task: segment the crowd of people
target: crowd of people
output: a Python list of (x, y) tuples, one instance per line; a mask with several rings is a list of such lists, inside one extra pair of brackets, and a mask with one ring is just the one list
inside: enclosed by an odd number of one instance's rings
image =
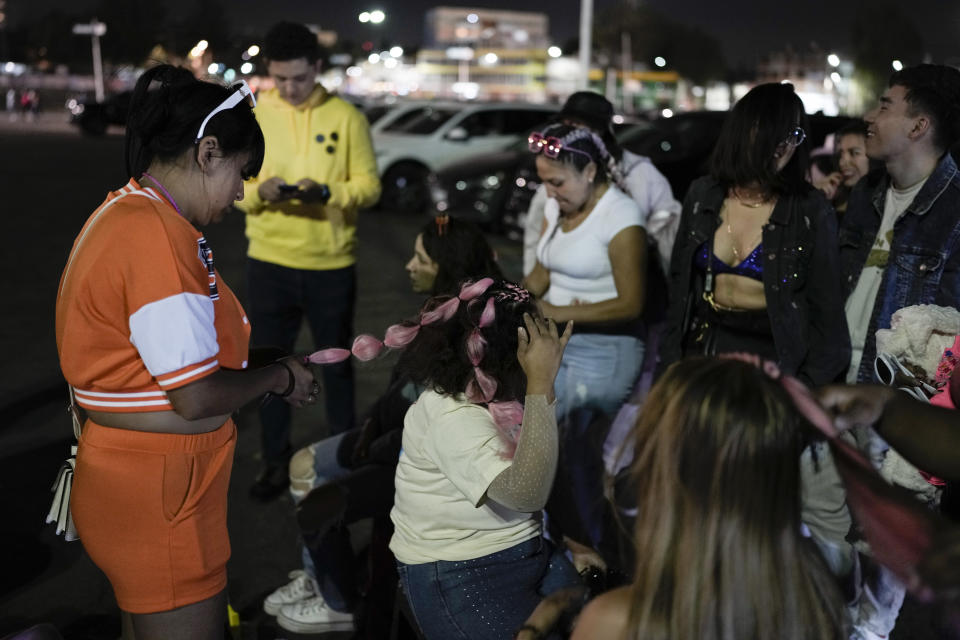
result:
[[(876, 108), (835, 136), (837, 172), (811, 173), (809, 123), (791, 84), (760, 84), (738, 101), (727, 118), (706, 172), (679, 201), (652, 162), (620, 148), (612, 131), (613, 106), (600, 95), (581, 91), (527, 141), (542, 185), (530, 205), (523, 283), (507, 281), (479, 228), (444, 214), (422, 225), (406, 268), (413, 291), (429, 295), (415, 316), (389, 326), (383, 337), (354, 336), (356, 216), (381, 193), (369, 133), (361, 112), (317, 84), (317, 39), (303, 24), (279, 23), (264, 38), (264, 56), (276, 87), (254, 96), (244, 82), (229, 88), (197, 80), (188, 71), (161, 64), (140, 76), (132, 99), (126, 141), (127, 185), (109, 193), (75, 240), (57, 293), (56, 332), (62, 371), (86, 417), (80, 434), (70, 511), (84, 549), (113, 585), (126, 639), (221, 638), (226, 614), (226, 496), (237, 432), (230, 414), (261, 397), (262, 467), (250, 495), (268, 501), (289, 490), (301, 536), (302, 566), (265, 598), (262, 609), (287, 630), (305, 633), (354, 629), (361, 637), (385, 637), (380, 619), (400, 597), (419, 635), (430, 640), (531, 638), (872, 640), (889, 637), (908, 588), (921, 600), (952, 602), (957, 592), (958, 529), (936, 514), (957, 481), (959, 374), (953, 376), (960, 294), (960, 174), (949, 150), (960, 138), (960, 70), (926, 63), (894, 73)], [(199, 226), (218, 221), (236, 203), (246, 214), (248, 315), (221, 277)], [(375, 359), (385, 348), (400, 351), (389, 386), (359, 421), (355, 415), (351, 359)], [(290, 436), (290, 409), (314, 403), (324, 394), (327, 437), (294, 451)], [(355, 558), (348, 525), (372, 517), (369, 564)], [(307, 356), (291, 354), (304, 318), (318, 349)], [(669, 286), (659, 297), (650, 283), (659, 276)], [(933, 362), (909, 359), (933, 346)]]

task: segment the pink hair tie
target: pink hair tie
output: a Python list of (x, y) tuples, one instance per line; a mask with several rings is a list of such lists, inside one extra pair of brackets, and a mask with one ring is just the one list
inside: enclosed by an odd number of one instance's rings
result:
[(306, 357), (306, 361), (313, 364), (328, 364), (342, 362), (349, 358), (351, 354), (350, 350), (339, 348), (330, 348), (317, 351)]
[(469, 283), (464, 284), (458, 296), (460, 300), (467, 301), (483, 294), (495, 281), (491, 278), (487, 277), (481, 279), (476, 282), (471, 284)]
[(457, 297), (453, 297), (432, 310), (421, 313), (419, 321), (421, 326), (432, 324), (440, 320), (449, 321), (455, 315), (459, 305), (460, 299)]
[(391, 348), (400, 348), (405, 346), (411, 342), (416, 336), (420, 329), (420, 325), (407, 325), (397, 324), (389, 326), (385, 333), (384, 344)]
[(376, 357), (382, 350), (384, 343), (372, 335), (366, 334), (361, 334), (355, 338), (351, 351), (355, 357), (362, 361), (369, 361)]

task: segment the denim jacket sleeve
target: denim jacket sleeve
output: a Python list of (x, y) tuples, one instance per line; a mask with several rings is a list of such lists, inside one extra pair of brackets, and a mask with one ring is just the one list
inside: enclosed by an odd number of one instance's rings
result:
[(817, 204), (809, 217), (811, 223), (812, 247), (807, 273), (808, 337), (807, 353), (797, 372), (798, 377), (807, 384), (820, 385), (833, 382), (842, 377), (849, 365), (851, 352), (849, 332), (847, 327), (841, 279), (839, 275), (839, 253), (836, 215), (826, 200), (818, 197), (813, 201)]
[(691, 273), (691, 235), (693, 231), (694, 202), (698, 202), (702, 198), (701, 180), (697, 180), (691, 186), (684, 201), (670, 261), (670, 271), (668, 275), (668, 308), (666, 316), (666, 324), (659, 353), (660, 359), (657, 369), (657, 378), (671, 364), (681, 358), (682, 352), (681, 346), (690, 287)]

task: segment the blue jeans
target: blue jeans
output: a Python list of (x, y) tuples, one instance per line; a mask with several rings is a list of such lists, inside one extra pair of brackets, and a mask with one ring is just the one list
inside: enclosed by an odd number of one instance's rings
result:
[(581, 408), (595, 409), (611, 416), (615, 415), (630, 393), (641, 371), (644, 349), (644, 341), (630, 336), (591, 334), (574, 334), (567, 344), (555, 382), (556, 406), (558, 421), (562, 419), (574, 410)]
[[(289, 353), (293, 351), (304, 316), (318, 348), (336, 347), (349, 348), (353, 335), (353, 318), (356, 295), (356, 274), (353, 266), (342, 269), (322, 271), (294, 269), (247, 258), (248, 310), (252, 328), (251, 344), (255, 347), (276, 346)], [(354, 388), (352, 363), (348, 360), (342, 363), (321, 366), (329, 432), (335, 434), (354, 427)], [(264, 405), (260, 410), (263, 458), (267, 465), (283, 466), (290, 453), (290, 408), (287, 403), (275, 400)]]
[(523, 624), (542, 598), (560, 589), (581, 584), (580, 579), (572, 564), (547, 541), (538, 537), (502, 551), (475, 559), (455, 562), (443, 561), (409, 565), (398, 562), (398, 570), (403, 588), (419, 627), (427, 640), (500, 640), (512, 638), (517, 628)]
[(603, 535), (603, 519), (605, 500), (603, 494), (603, 444), (613, 419), (632, 391), (642, 369), (644, 344), (640, 339), (628, 336), (592, 334), (574, 334), (567, 345), (555, 383), (556, 411), (560, 435), (560, 456), (556, 482), (565, 482), (567, 487), (556, 487), (547, 511), (564, 533), (585, 545), (597, 547)]

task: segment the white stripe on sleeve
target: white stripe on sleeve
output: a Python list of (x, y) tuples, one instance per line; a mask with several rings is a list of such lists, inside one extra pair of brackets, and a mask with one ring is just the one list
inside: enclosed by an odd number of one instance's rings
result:
[(209, 359), (217, 355), (219, 350), (214, 322), (214, 302), (206, 295), (187, 293), (181, 293), (144, 305), (129, 317), (130, 341), (137, 349), (149, 372), (154, 376), (160, 376)]

